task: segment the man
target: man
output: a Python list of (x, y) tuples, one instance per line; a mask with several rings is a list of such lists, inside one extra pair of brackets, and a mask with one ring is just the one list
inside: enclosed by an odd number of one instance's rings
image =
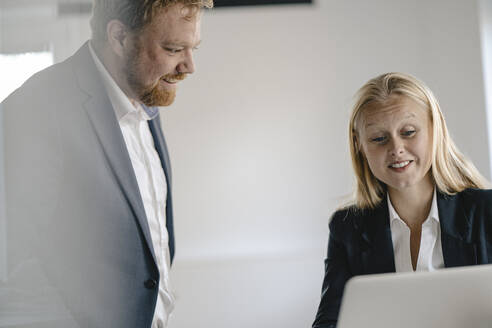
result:
[(174, 243), (171, 186), (171, 170), (166, 146), (159, 122), (158, 107), (172, 104), (176, 91), (176, 84), (194, 71), (193, 52), (200, 42), (200, 26), (201, 8), (214, 6), (211, 0), (95, 0), (91, 22), (92, 39), (81, 47), (72, 57), (35, 75), (1, 104), (4, 143), (7, 231), (7, 257), (8, 279), (0, 288), (7, 301), (0, 298), (0, 326), (51, 327), (165, 327), (175, 303), (169, 285), (169, 269), (174, 253)]

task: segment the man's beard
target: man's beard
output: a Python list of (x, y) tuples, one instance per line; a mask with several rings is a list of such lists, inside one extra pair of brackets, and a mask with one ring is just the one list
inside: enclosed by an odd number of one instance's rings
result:
[(167, 106), (171, 105), (174, 101), (176, 94), (176, 89), (167, 90), (159, 88), (160, 80), (164, 79), (168, 79), (181, 80), (185, 78), (186, 74), (168, 74), (160, 79), (154, 86), (145, 87), (143, 86), (138, 90), (133, 86), (134, 90), (139, 92), (137, 94), (139, 99), (144, 105), (149, 106)]
[(175, 80), (182, 80), (186, 77), (186, 73), (169, 74), (162, 77), (153, 85), (146, 85), (142, 82), (141, 77), (142, 73), (140, 73), (138, 69), (140, 62), (139, 58), (140, 56), (140, 46), (138, 40), (136, 40), (133, 49), (129, 54), (126, 64), (126, 75), (128, 84), (139, 100), (145, 105), (150, 107), (157, 106), (170, 106), (174, 101), (176, 94), (175, 88), (167, 90), (162, 88), (160, 85), (162, 79)]

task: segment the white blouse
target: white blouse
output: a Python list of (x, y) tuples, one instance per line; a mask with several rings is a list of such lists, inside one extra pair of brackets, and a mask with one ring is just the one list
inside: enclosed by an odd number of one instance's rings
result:
[[(444, 267), (444, 263), (441, 240), (441, 232), (439, 220), (439, 215), (437, 206), (436, 191), (434, 188), (433, 200), (430, 211), (427, 218), (422, 225), (421, 240), (416, 269), (416, 271), (433, 271)], [(388, 202), (390, 225), (395, 261), (395, 266), (396, 272), (413, 272), (410, 247), (410, 229), (404, 221), (399, 216), (394, 208), (388, 194), (387, 198)]]

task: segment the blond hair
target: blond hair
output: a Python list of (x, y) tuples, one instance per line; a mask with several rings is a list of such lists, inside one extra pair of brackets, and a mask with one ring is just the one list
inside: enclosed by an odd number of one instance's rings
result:
[(120, 21), (132, 32), (138, 31), (151, 22), (156, 13), (160, 10), (176, 4), (181, 4), (192, 10), (189, 14), (193, 15), (201, 9), (213, 7), (213, 0), (93, 0), (92, 16), (90, 22), (92, 33), (92, 40), (98, 44), (107, 40), (106, 29), (107, 25), (110, 21), (115, 19)]
[(422, 82), (410, 75), (402, 73), (387, 73), (370, 80), (360, 88), (356, 95), (356, 101), (352, 111), (349, 126), (349, 138), (351, 158), (356, 180), (356, 185), (353, 202), (357, 207), (362, 209), (375, 207), (380, 203), (386, 192), (386, 185), (374, 176), (362, 151), (359, 139), (362, 118), (364, 112), (368, 107), (381, 106), (397, 97), (407, 97), (421, 105), (428, 110), (432, 123), (433, 138), (432, 147), (432, 158), (431, 171), (434, 182), (440, 192), (451, 195), (468, 188), (484, 189), (488, 184), (487, 180), (481, 175), (475, 167), (457, 148), (449, 135), (444, 118), (437, 101), (430, 89)]

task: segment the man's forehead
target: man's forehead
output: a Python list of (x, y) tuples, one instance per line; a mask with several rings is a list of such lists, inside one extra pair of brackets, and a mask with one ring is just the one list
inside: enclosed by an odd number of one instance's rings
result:
[(156, 38), (161, 40), (159, 41), (168, 44), (185, 45), (189, 45), (192, 43), (194, 47), (201, 39), (200, 36), (200, 13), (196, 13), (192, 18), (182, 14), (178, 7), (179, 3), (166, 8), (163, 8), (154, 15), (151, 20), (144, 28), (137, 32), (141, 37), (145, 38), (149, 37), (154, 39)]
[(181, 3), (175, 3), (156, 10), (151, 22), (162, 20), (163, 21), (167, 20), (176, 21), (182, 20), (189, 21), (193, 21), (200, 20), (202, 15), (201, 10), (192, 6), (188, 6)]

